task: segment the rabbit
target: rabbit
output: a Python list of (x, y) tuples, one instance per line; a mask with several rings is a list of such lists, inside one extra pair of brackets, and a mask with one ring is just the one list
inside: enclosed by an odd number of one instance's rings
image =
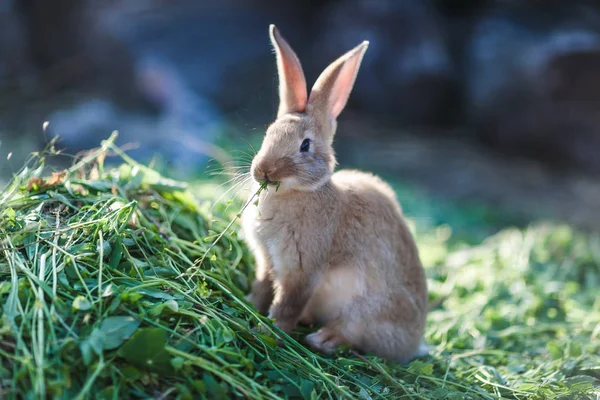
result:
[(319, 330), (306, 336), (305, 341), (312, 349), (328, 354), (343, 346), (389, 360), (405, 362), (428, 353), (422, 340), (428, 307), (427, 283), (415, 242), (403, 217), (402, 211), (392, 188), (375, 175), (355, 170), (334, 171), (336, 160), (332, 146), (337, 118), (345, 106), (356, 78), (358, 70), (369, 43), (365, 41), (330, 64), (319, 77), (308, 96), (304, 73), (298, 58), (275, 26), (270, 25), (270, 38), (275, 50), (279, 80), (279, 106), (276, 119), (268, 128), (261, 147), (253, 159), (250, 169), (255, 190), (265, 183), (267, 189), (259, 192), (258, 202), (245, 208), (242, 215), (242, 227), (246, 241), (256, 260), (256, 278), (247, 299), (262, 313), (274, 319), (276, 326), (288, 334), (299, 323), (322, 326)]

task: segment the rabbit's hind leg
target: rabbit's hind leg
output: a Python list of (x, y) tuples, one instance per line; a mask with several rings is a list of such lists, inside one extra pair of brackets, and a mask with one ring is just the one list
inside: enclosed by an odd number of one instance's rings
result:
[(382, 358), (402, 363), (408, 362), (416, 356), (421, 356), (425, 354), (425, 348), (422, 344), (423, 321), (417, 319), (415, 314), (410, 314), (410, 308), (406, 307), (402, 313), (390, 303), (372, 296), (370, 299), (359, 299), (349, 306), (338, 323), (340, 335), (345, 338), (351, 347), (366, 354), (375, 355)]

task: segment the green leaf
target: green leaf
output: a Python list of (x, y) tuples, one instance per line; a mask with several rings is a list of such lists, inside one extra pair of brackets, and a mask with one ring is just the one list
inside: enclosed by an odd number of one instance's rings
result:
[(72, 308), (75, 310), (85, 311), (90, 309), (92, 306), (91, 302), (85, 297), (80, 295), (73, 300)]
[(361, 388), (359, 394), (358, 393), (358, 398), (362, 400), (372, 400), (372, 398), (364, 388)]
[(127, 302), (131, 303), (135, 303), (144, 296), (142, 295), (144, 294), (133, 292), (124, 292), (120, 294), (120, 299)]
[(135, 292), (140, 293), (146, 295), (150, 297), (167, 300), (173, 300), (176, 298), (175, 297), (163, 291), (157, 289), (149, 288), (143, 288), (139, 289), (135, 289), (134, 288)]
[(95, 397), (98, 399), (102, 400), (106, 399), (107, 400), (114, 399), (116, 394), (114, 386), (108, 386), (99, 391)]
[(7, 281), (5, 281), (0, 283), (0, 295), (3, 295), (9, 293), (11, 288), (11, 283)]
[(433, 373), (433, 364), (428, 364), (423, 362), (419, 360), (411, 361), (408, 371), (420, 375), (431, 376)]
[(580, 392), (584, 392), (600, 385), (600, 380), (588, 375), (579, 375), (571, 377), (564, 380), (564, 383), (573, 391)]
[(99, 329), (95, 328), (87, 339), (84, 340), (80, 345), (80, 349), (85, 365), (90, 365), (94, 354), (101, 355), (103, 351), (103, 336)]
[(121, 367), (120, 371), (126, 380), (134, 381), (141, 378), (143, 373), (139, 371), (139, 369), (129, 365)]
[(207, 393), (210, 395), (209, 398), (214, 399), (227, 399), (227, 393), (225, 389), (215, 380), (213, 376), (205, 373), (203, 376), (203, 380), (206, 388)]
[(438, 388), (432, 392), (429, 396), (432, 399), (444, 399), (449, 393), (449, 391), (447, 389), (443, 388)]
[(114, 349), (118, 347), (131, 337), (131, 336), (138, 328), (140, 324), (140, 321), (130, 316), (115, 316), (106, 318), (102, 323), (99, 328), (100, 333), (103, 335), (103, 349), (108, 350)]
[(174, 300), (173, 299), (166, 301), (164, 304), (164, 306), (173, 312), (178, 312), (179, 308), (179, 304)]
[(524, 391), (534, 391), (539, 388), (539, 384), (529, 383), (525, 383), (518, 386), (518, 389)]
[(0, 366), (0, 378), (5, 379), (10, 379), (13, 374), (12, 371), (8, 370), (8, 369), (1, 365)]
[(582, 345), (575, 341), (571, 341), (569, 344), (568, 349), (568, 353), (570, 357), (577, 358), (581, 356), (582, 352)]
[(110, 283), (102, 289), (102, 292), (101, 297), (110, 297), (114, 292), (114, 287), (112, 283)]
[(116, 269), (119, 264), (121, 261), (123, 254), (123, 240), (122, 236), (118, 236), (116, 239), (111, 252), (108, 263), (111, 269)]
[(549, 341), (546, 345), (546, 347), (552, 359), (559, 359), (561, 358), (563, 354), (563, 350), (559, 344), (555, 341)]
[(260, 334), (256, 336), (259, 337), (262, 342), (271, 347), (274, 348), (277, 346), (277, 343), (275, 338), (267, 334)]
[(223, 331), (223, 335), (222, 337), (224, 342), (227, 343), (228, 343), (234, 340), (235, 337), (233, 333), (230, 329), (225, 328)]
[(171, 374), (173, 371), (173, 367), (170, 362), (171, 357), (165, 349), (167, 340), (166, 333), (162, 328), (144, 328), (139, 330), (119, 349), (118, 354), (131, 364), (139, 368), (145, 369), (165, 374)]
[(298, 387), (296, 385), (289, 383), (291, 384), (286, 384), (282, 385), (281, 390), (284, 394), (286, 399), (287, 398), (296, 398), (301, 397), (301, 394)]
[(174, 300), (168, 300), (168, 301), (158, 304), (157, 304), (152, 308), (148, 311), (151, 316), (156, 317), (162, 314), (165, 308), (173, 312), (178, 312), (179, 307), (178, 303)]
[(35, 254), (36, 248), (35, 244), (36, 238), (34, 232), (30, 232), (25, 235), (25, 236), (23, 240), (23, 244), (25, 248), (26, 253), (29, 260), (33, 261), (35, 258)]
[(457, 392), (451, 392), (446, 396), (445, 400), (464, 400), (465, 398), (465, 397), (461, 392), (455, 391)]
[(301, 393), (303, 399), (308, 400), (310, 400), (313, 392), (315, 388), (314, 382), (305, 379), (301, 379), (300, 389), (300, 393)]
[(171, 360), (171, 364), (175, 370), (180, 370), (183, 366), (185, 362), (185, 359), (181, 357), (176, 357)]
[(99, 327), (95, 328), (89, 336), (81, 343), (80, 348), (85, 365), (90, 365), (94, 354), (100, 356), (104, 350), (111, 350), (117, 348), (127, 340), (135, 331), (139, 326), (141, 322), (130, 316), (117, 316), (106, 318)]
[(75, 184), (79, 184), (90, 189), (92, 189), (99, 192), (106, 192), (110, 191), (113, 186), (113, 183), (109, 181), (97, 180), (94, 181), (90, 180), (88, 181), (74, 181), (71, 183)]
[(16, 217), (16, 213), (14, 209), (9, 207), (3, 210), (2, 215), (5, 218), (10, 221), (13, 221)]
[(64, 195), (55, 191), (48, 191), (49, 196), (53, 198), (55, 200), (59, 201), (67, 206), (72, 209), (76, 209), (75, 205), (72, 204), (68, 198)]

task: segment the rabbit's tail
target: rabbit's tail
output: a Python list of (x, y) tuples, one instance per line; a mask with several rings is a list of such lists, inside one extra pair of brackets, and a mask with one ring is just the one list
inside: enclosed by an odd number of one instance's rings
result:
[(416, 358), (427, 357), (429, 354), (429, 347), (425, 342), (423, 339), (420, 343), (418, 348), (415, 353), (414, 357)]

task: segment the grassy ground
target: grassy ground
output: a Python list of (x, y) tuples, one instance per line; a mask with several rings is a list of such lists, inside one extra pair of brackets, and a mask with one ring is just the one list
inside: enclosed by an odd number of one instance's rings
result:
[[(440, 303), (430, 312), (426, 338), (432, 347), (431, 356), (405, 365), (386, 364), (375, 358), (341, 352), (334, 357), (322, 357), (301, 345), (302, 331), (286, 337), (243, 300), (252, 278), (252, 260), (237, 233), (236, 215), (243, 204), (238, 200), (213, 202), (225, 190), (210, 182), (188, 186), (170, 180), (122, 155), (122, 164), (116, 168), (104, 168), (105, 154), (119, 151), (109, 141), (68, 170), (54, 175), (43, 169), (40, 158), (34, 158), (0, 194), (0, 397), (5, 398), (132, 398), (379, 398), (445, 399), (528, 398), (596, 399), (600, 394), (600, 236), (576, 232), (567, 226), (539, 225), (497, 231), (497, 221), (505, 217), (482, 207), (474, 209), (437, 201), (408, 187), (396, 186), (406, 212), (410, 216), (428, 274), (432, 303)], [(283, 339), (284, 345), (278, 348), (273, 338), (248, 329), (261, 323)]]

